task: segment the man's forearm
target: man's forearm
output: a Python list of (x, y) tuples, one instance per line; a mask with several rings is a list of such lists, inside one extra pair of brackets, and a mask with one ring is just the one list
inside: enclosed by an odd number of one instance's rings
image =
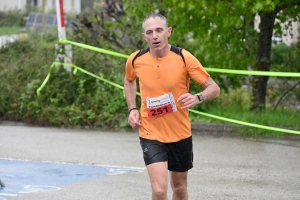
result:
[(204, 99), (204, 101), (209, 101), (219, 96), (220, 94), (220, 89), (218, 85), (209, 77), (205, 83), (204, 84), (205, 89), (200, 93), (203, 95)]
[(128, 110), (133, 109), (131, 108), (136, 108), (136, 95), (137, 89), (136, 80), (130, 81), (125, 77), (124, 78), (124, 86), (125, 96), (128, 108)]

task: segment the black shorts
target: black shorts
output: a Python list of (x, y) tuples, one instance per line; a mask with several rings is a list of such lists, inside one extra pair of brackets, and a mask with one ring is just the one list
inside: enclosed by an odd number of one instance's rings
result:
[(140, 144), (143, 152), (143, 156), (145, 164), (147, 165), (158, 162), (163, 162), (168, 161), (168, 171), (183, 172), (187, 171), (193, 167), (193, 151), (192, 136), (188, 138), (177, 142), (169, 143), (162, 143), (158, 141), (145, 139), (140, 137)]

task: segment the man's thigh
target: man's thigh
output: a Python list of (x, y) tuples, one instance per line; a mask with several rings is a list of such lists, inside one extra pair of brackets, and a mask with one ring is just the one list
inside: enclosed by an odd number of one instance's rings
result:
[(176, 188), (181, 187), (185, 187), (185, 188), (187, 187), (187, 183), (188, 171), (184, 172), (174, 172), (170, 171), (170, 182), (173, 189)]
[(168, 185), (168, 175), (167, 162), (155, 162), (157, 163), (153, 163), (146, 166), (150, 180), (153, 191), (167, 191)]
[(142, 138), (140, 138), (140, 144), (143, 152), (143, 156), (144, 160), (146, 166), (155, 163), (160, 162), (164, 162), (168, 161), (168, 150), (165, 144), (154, 140), (150, 140)]
[(168, 148), (168, 169), (173, 172), (185, 172), (189, 170), (193, 167), (193, 151), (192, 136), (188, 138), (177, 142), (166, 144)]
[(183, 172), (187, 171), (193, 167), (193, 150), (192, 137), (176, 142), (170, 143), (162, 143), (158, 141), (145, 139), (140, 137), (140, 144), (143, 152), (143, 156), (145, 164), (146, 165), (152, 164), (158, 162), (163, 162), (168, 161), (168, 170), (176, 172)]

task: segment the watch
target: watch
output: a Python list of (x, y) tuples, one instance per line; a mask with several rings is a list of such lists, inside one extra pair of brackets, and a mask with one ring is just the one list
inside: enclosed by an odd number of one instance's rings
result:
[(201, 103), (202, 103), (204, 99), (203, 98), (202, 94), (198, 93), (197, 96), (200, 104)]

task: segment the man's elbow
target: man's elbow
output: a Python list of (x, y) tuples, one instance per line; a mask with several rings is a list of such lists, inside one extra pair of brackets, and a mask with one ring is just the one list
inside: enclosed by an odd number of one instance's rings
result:
[(135, 85), (135, 78), (134, 80), (130, 80), (126, 78), (128, 77), (124, 76), (124, 86), (128, 86)]
[(219, 86), (215, 83), (210, 86), (211, 99), (212, 99), (216, 98), (220, 96), (221, 90)]
[(219, 97), (221, 93), (221, 91), (220, 87), (216, 84), (215, 89), (215, 94), (216, 96), (214, 97)]
[(125, 75), (124, 78), (124, 85), (128, 85), (130, 82), (131, 81), (127, 79)]

